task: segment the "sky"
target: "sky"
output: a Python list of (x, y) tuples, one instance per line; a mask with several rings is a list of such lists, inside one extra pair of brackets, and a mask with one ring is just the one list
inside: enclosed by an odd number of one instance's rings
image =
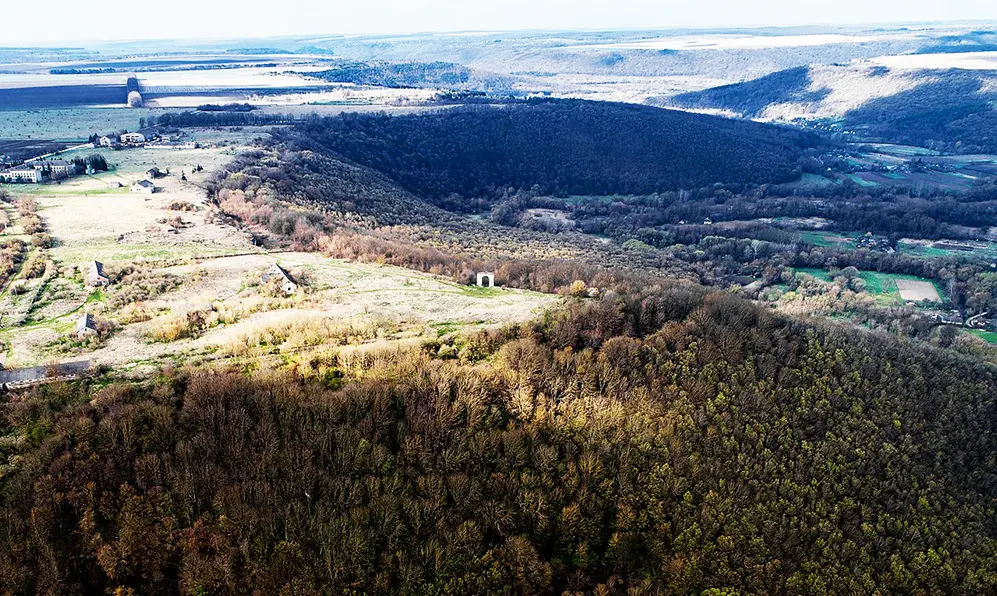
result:
[(380, 34), (467, 31), (503, 31), (527, 29), (588, 29), (695, 28), (984, 20), (997, 20), (997, 0), (702, 0), (694, 3), (687, 0), (387, 0), (171, 0), (162, 3), (134, 0), (102, 0), (93, 3), (76, 0), (47, 0), (42, 11), (36, 3), (11, 0), (0, 0), (5, 5), (0, 13), (0, 46), (47, 44), (86, 40), (192, 39), (199, 38), (221, 39), (320, 34)]

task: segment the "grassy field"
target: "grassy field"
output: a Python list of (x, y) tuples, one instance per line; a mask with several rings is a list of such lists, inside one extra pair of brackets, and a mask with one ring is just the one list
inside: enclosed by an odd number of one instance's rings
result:
[(827, 270), (814, 268), (798, 268), (794, 271), (799, 274), (805, 274), (818, 279), (829, 282), (832, 280), (830, 273)]
[[(955, 257), (997, 260), (997, 243), (985, 241), (945, 240), (938, 241), (914, 239), (901, 239), (897, 244), (896, 248), (898, 252), (907, 255), (924, 258)], [(799, 233), (801, 242), (819, 247), (832, 247), (844, 250), (857, 250), (857, 240), (863, 235), (858, 232), (850, 232), (831, 230), (801, 230)]]
[[(903, 239), (898, 244), (898, 249), (903, 253), (927, 258), (948, 257), (968, 257), (992, 260), (997, 259), (997, 243), (991, 242), (941, 241), (937, 242), (909, 239)], [(962, 250), (954, 248), (956, 246), (965, 246), (971, 250)]]
[[(238, 361), (240, 365), (259, 366), (262, 358), (293, 358), (306, 351), (395, 345), (399, 342), (439, 341), (456, 358), (461, 347), (453, 343), (470, 331), (532, 319), (562, 301), (558, 296), (500, 288), (482, 288), (400, 268), (342, 261), (311, 253), (268, 253), (253, 244), (250, 233), (223, 222), (202, 186), (204, 179), (235, 156), (228, 148), (173, 151), (138, 149), (117, 151), (101, 150), (113, 170), (52, 184), (11, 186), (14, 193), (34, 198), (55, 247), (32, 253), (51, 262), (43, 275), (19, 282), (19, 292), (0, 295), (0, 365), (17, 367), (83, 359), (111, 367), (117, 372), (147, 372), (163, 365)], [(276, 262), (291, 272), (302, 286), (293, 296), (274, 295), (260, 284), (260, 275)], [(109, 271), (126, 271), (104, 291), (86, 291), (77, 266), (92, 260), (104, 262)], [(70, 337), (76, 321), (85, 312), (95, 315), (107, 328), (98, 343), (77, 342)], [(151, 195), (129, 192), (127, 187), (153, 166), (171, 174), (155, 180), (158, 191)], [(194, 209), (172, 210), (176, 202)], [(193, 165), (205, 167), (203, 172), (191, 174)], [(185, 171), (189, 180), (180, 181), (179, 171)], [(126, 188), (112, 188), (111, 182), (122, 183)], [(6, 233), (20, 233), (14, 225)]]
[(977, 329), (970, 329), (972, 330), (967, 330), (967, 332), (980, 338), (992, 344), (997, 344), (997, 332), (983, 330)]
[(801, 241), (814, 246), (825, 247), (854, 248), (856, 239), (861, 235), (855, 232), (819, 231), (805, 230), (799, 232)]
[[(101, 153), (113, 169), (90, 176), (80, 176), (54, 184), (11, 186), (16, 194), (34, 197), (57, 245), (48, 254), (59, 263), (72, 265), (91, 260), (113, 263), (123, 261), (176, 259), (246, 253), (256, 250), (248, 234), (212, 220), (204, 191), (200, 185), (212, 170), (221, 167), (234, 157), (235, 152), (227, 149), (166, 150), (138, 149), (117, 151), (92, 149), (66, 153), (66, 158)], [(171, 175), (156, 180), (157, 192), (152, 195), (129, 193), (129, 187), (134, 181), (144, 178), (145, 172), (154, 166)], [(195, 205), (199, 211), (180, 213), (169, 209), (169, 205), (180, 202)], [(205, 171), (195, 174), (191, 171), (200, 164)], [(169, 223), (178, 217), (184, 223), (180, 226)], [(179, 180), (180, 171), (186, 172), (187, 182)]]
[[(147, 269), (143, 276), (171, 280), (164, 293), (122, 306), (122, 294), (133, 295), (134, 287), (113, 284), (103, 292), (85, 293), (79, 280), (59, 279), (59, 284), (37, 298), (47, 316), (0, 330), (0, 340), (7, 348), (4, 357), (7, 366), (27, 366), (82, 356), (124, 372), (138, 366), (157, 366), (172, 362), (211, 361), (249, 354), (269, 355), (340, 346), (345, 329), (351, 345), (398, 341), (431, 340), (532, 318), (561, 302), (558, 296), (501, 288), (481, 288), (397, 267), (333, 260), (313, 253), (282, 253), (199, 259), (189, 264)], [(116, 330), (97, 347), (68, 354), (59, 350), (60, 338), (70, 332), (75, 321), (84, 311), (97, 313), (99, 317), (114, 322)], [(298, 293), (290, 297), (264, 295), (258, 276), (276, 261), (302, 283)], [(155, 341), (157, 330), (175, 320), (185, 322), (193, 311), (214, 321), (198, 333), (164, 341)], [(72, 291), (71, 300), (56, 299)], [(149, 313), (137, 319), (134, 312)]]
[(0, 138), (13, 139), (84, 140), (94, 133), (103, 134), (125, 130), (135, 130), (139, 128), (139, 119), (153, 117), (171, 110), (140, 108), (129, 109), (124, 107), (106, 108), (80, 108), (36, 110), (0, 110)]
[(899, 305), (905, 303), (896, 284), (897, 280), (906, 280), (929, 283), (933, 285), (939, 296), (944, 300), (944, 294), (932, 280), (909, 275), (891, 274), (885, 274), (876, 272), (864, 271), (859, 275), (865, 283), (865, 287), (867, 292), (876, 296), (879, 303), (886, 305)]
[[(865, 292), (875, 297), (877, 303), (884, 306), (901, 305), (905, 302), (902, 298), (897, 285), (897, 280), (907, 280), (931, 283), (934, 287), (944, 302), (945, 295), (938, 286), (931, 280), (908, 275), (890, 274), (868, 271), (861, 271), (859, 276), (865, 285)], [(799, 274), (805, 274), (827, 282), (832, 281), (832, 275), (828, 270), (811, 268), (799, 268), (794, 271)]]

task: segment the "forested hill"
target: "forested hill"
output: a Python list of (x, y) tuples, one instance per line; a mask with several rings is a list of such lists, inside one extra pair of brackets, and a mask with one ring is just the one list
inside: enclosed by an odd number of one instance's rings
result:
[(774, 126), (634, 105), (579, 101), (544, 101), (495, 107), (463, 108), (413, 116), (353, 115), (309, 121), (296, 133), (286, 133), (282, 140), (304, 148), (329, 152), (385, 173), (407, 189), (437, 203), (454, 193), (467, 197), (490, 196), (510, 188), (527, 189), (537, 186), (542, 193), (570, 195), (642, 194), (726, 182), (758, 183), (791, 181), (798, 176), (797, 164), (806, 149), (819, 144), (816, 136)]
[(459, 346), (459, 358), (431, 343), (413, 351), (351, 352), (295, 360), (296, 374), (166, 373), (145, 384), (52, 384), (0, 402), (0, 594), (607, 594), (997, 594), (997, 414), (995, 369), (958, 355), (867, 333), (794, 322), (729, 295), (642, 284), (643, 290), (572, 305), (568, 312), (532, 326), (479, 336)]
[(671, 104), (685, 108), (727, 110), (749, 118), (761, 117), (767, 108), (773, 105), (790, 102), (818, 101), (830, 91), (819, 92), (807, 91), (811, 84), (810, 67), (803, 66), (776, 72), (753, 80), (696, 91), (679, 94), (672, 98)]

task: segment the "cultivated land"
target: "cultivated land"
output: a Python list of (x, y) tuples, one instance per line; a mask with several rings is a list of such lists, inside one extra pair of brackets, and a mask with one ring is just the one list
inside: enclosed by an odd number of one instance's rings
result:
[(905, 279), (896, 279), (895, 282), (900, 295), (903, 300), (916, 302), (927, 301), (936, 302), (940, 303), (942, 301), (936, 288), (933, 283), (926, 281), (921, 281)]
[[(559, 302), (556, 296), (499, 288), (482, 289), (395, 267), (333, 260), (314, 253), (277, 252), (271, 255), (253, 244), (251, 234), (222, 221), (201, 185), (210, 172), (230, 161), (236, 152), (229, 148), (186, 150), (134, 149), (102, 152), (112, 166), (111, 171), (73, 178), (56, 184), (9, 186), (17, 196), (34, 199), (55, 245), (48, 249), (32, 249), (27, 259), (51, 260), (44, 274), (28, 279), (22, 271), (0, 295), (0, 363), (9, 368), (85, 359), (120, 372), (144, 372), (166, 364), (239, 360), (255, 367), (263, 359), (288, 357), (315, 350), (420, 341), (531, 319)], [(260, 284), (260, 275), (276, 262), (288, 270), (301, 286), (293, 296), (283, 296)], [(102, 261), (115, 280), (106, 290), (86, 290), (78, 266), (92, 260)], [(74, 341), (74, 325), (85, 311), (109, 327), (102, 340)], [(151, 195), (130, 193), (128, 187), (152, 166), (171, 173), (155, 180), (157, 192)], [(12, 223), (0, 238), (30, 239), (19, 226), (16, 209), (6, 208)], [(217, 136), (239, 140), (239, 131), (216, 131)], [(198, 165), (205, 169), (198, 174), (191, 171)]]

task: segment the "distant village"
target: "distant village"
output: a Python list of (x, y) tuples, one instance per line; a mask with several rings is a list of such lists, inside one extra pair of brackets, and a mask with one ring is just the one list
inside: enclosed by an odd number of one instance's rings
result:
[[(57, 158), (59, 153), (29, 159), (19, 164), (6, 163), (0, 155), (0, 184), (37, 184), (62, 180), (80, 175), (92, 175), (97, 172), (107, 170), (107, 164), (102, 156), (97, 155), (69, 160)], [(157, 135), (149, 135), (139, 132), (123, 132), (118, 134), (106, 135), (91, 135), (86, 145), (70, 147), (69, 151), (84, 148), (109, 148), (115, 150), (122, 150), (135, 148), (156, 149), (199, 149), (199, 143), (180, 136), (165, 137)], [(147, 180), (140, 181), (131, 189), (135, 192), (153, 192)]]

